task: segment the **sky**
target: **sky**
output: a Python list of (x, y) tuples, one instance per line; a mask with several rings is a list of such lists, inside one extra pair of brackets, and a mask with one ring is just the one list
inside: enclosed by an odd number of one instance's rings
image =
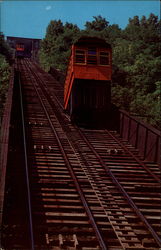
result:
[(94, 21), (93, 16), (100, 15), (108, 20), (110, 25), (114, 24), (118, 24), (120, 28), (124, 29), (128, 23), (129, 18), (132, 18), (137, 15), (141, 18), (144, 14), (148, 18), (150, 13), (160, 16), (160, 0), (149, 0), (139, 1), (129, 0), (121, 1), (115, 0), (111, 1), (107, 0), (101, 1), (97, 0), (93, 1), (94, 0), (89, 1), (83, 0), (78, 1), (56, 0), (50, 1), (40, 0), (35, 1), (29, 0), (24, 1), (18, 0), (17, 1), (11, 0), (0, 0), (0, 31), (4, 33), (5, 36), (10, 36), (32, 38), (39, 38), (41, 39), (45, 37), (46, 29), (51, 20), (58, 20), (60, 19), (63, 23), (67, 22), (77, 24), (80, 29), (84, 29), (86, 21)]

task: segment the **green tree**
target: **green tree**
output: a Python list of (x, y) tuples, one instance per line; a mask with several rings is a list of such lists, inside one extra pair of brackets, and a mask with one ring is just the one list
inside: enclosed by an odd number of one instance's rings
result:
[(67, 66), (67, 64), (70, 54), (70, 48), (73, 43), (77, 38), (79, 36), (80, 32), (79, 28), (77, 26), (67, 22), (64, 26), (60, 20), (56, 21), (51, 21), (47, 29), (46, 35), (44, 39), (43, 39), (41, 43), (41, 47), (39, 55), (40, 62), (44, 69), (48, 71), (52, 66), (53, 66), (61, 70), (65, 70)]
[(115, 46), (115, 44), (118, 38), (119, 40), (122, 36), (122, 31), (117, 24), (112, 24), (114, 25), (108, 25), (108, 26), (104, 31), (104, 37), (107, 41), (108, 42), (112, 45), (113, 49)]
[(106, 41), (109, 37), (108, 33), (109, 23), (107, 20), (100, 15), (96, 16), (93, 16), (93, 18), (94, 20), (90, 22), (88, 20), (85, 24), (85, 26), (84, 35), (86, 35), (93, 36), (106, 39)]
[(10, 73), (10, 68), (9, 63), (11, 63), (11, 50), (8, 45), (4, 38), (4, 36), (1, 32), (0, 35), (0, 124), (1, 122), (3, 111), (6, 95), (8, 88), (9, 79)]
[(61, 34), (64, 32), (64, 27), (62, 22), (60, 21), (62, 20), (52, 20), (49, 24), (46, 31), (46, 35), (45, 38), (50, 39), (50, 38), (55, 39)]
[(5, 40), (4, 36), (2, 32), (0, 32), (0, 54), (3, 55), (4, 55), (4, 56), (9, 63), (11, 62), (12, 52), (11, 48), (9, 46)]
[[(144, 15), (140, 20), (137, 15), (133, 19), (129, 19), (129, 23), (125, 29), (120, 33), (120, 37), (116, 37), (113, 48), (113, 76), (112, 93), (113, 101), (122, 108), (124, 108), (132, 112), (140, 115), (146, 117), (146, 120), (154, 125), (154, 120), (156, 121), (156, 125), (159, 126), (159, 107), (159, 103), (157, 98), (155, 98), (155, 94), (157, 90), (161, 77), (161, 45), (160, 47), (161, 39), (161, 32), (160, 34), (161, 22), (157, 19), (159, 18), (152, 13), (147, 19)], [(127, 103), (122, 99), (122, 95), (127, 98)], [(161, 128), (161, 122), (160, 125)]]
[(0, 54), (0, 77), (1, 75), (0, 80), (0, 123), (1, 125), (1, 120), (2, 118), (4, 105), (6, 97), (6, 95), (8, 88), (9, 79), (10, 73), (10, 69), (9, 65), (6, 60), (4, 56)]
[(104, 18), (100, 15), (92, 17), (95, 19), (91, 22), (89, 22), (87, 21), (85, 25), (86, 29), (86, 30), (90, 31), (91, 30), (98, 31), (102, 31), (108, 27), (109, 22)]

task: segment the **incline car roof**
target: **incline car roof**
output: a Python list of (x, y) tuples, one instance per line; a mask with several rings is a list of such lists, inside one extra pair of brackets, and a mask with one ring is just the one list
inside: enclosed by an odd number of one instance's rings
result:
[(109, 44), (103, 39), (96, 37), (92, 37), (84, 36), (80, 38), (73, 44), (76, 45), (82, 46), (80, 45), (87, 46), (85, 45), (89, 44), (93, 46), (100, 46), (111, 48), (110, 44)]

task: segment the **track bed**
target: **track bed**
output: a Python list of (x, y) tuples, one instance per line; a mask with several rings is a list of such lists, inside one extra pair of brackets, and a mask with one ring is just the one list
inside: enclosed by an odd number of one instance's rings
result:
[[(5, 242), (6, 249), (21, 249), (51, 250), (66, 249), (71, 250), (75, 249), (90, 250), (102, 249), (117, 250), (135, 250), (146, 249), (157, 250), (161, 247), (160, 234), (160, 208), (161, 198), (159, 193), (160, 187), (160, 173), (159, 168), (156, 164), (143, 162), (136, 149), (120, 138), (116, 131), (83, 129), (72, 124), (67, 114), (63, 113), (63, 86), (52, 77), (40, 69), (35, 63), (28, 60), (20, 60), (17, 65), (20, 76), (20, 82), (22, 93), (22, 101), (24, 132), (24, 137), (26, 157), (26, 167), (22, 166), (28, 178), (27, 185), (28, 203), (29, 213), (25, 216), (29, 218), (28, 248), (21, 242), (17, 248), (12, 238)], [(14, 178), (19, 178), (15, 173)]]

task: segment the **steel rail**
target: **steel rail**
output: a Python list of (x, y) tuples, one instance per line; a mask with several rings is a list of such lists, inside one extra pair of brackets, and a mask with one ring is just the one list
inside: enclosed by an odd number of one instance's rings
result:
[[(67, 167), (73, 179), (77, 190), (80, 196), (80, 198), (84, 206), (86, 212), (89, 218), (95, 232), (97, 238), (99, 242), (100, 246), (102, 250), (106, 250), (108, 249), (101, 234), (93, 216), (93, 215), (89, 207), (85, 197), (77, 179), (73, 170), (70, 165), (70, 163), (64, 149), (60, 140), (57, 132), (54, 127), (49, 114), (37, 89), (34, 82), (33, 81), (33, 85), (34, 87), (36, 92), (42, 106), (46, 115), (52, 130), (53, 131), (58, 143), (60, 149)], [(32, 71), (30, 67), (29, 68), (29, 69), (32, 74)], [(35, 71), (34, 74), (35, 76)]]
[(154, 178), (157, 182), (161, 184), (161, 180), (153, 173), (152, 172), (150, 169), (148, 169), (146, 165), (136, 156), (122, 143), (114, 136), (113, 137), (112, 133), (107, 130), (105, 130), (108, 135), (110, 135), (110, 137), (111, 137), (125, 150), (123, 151), (129, 152), (127, 153), (131, 155), (129, 156), (132, 156), (136, 161), (138, 163)]
[(25, 163), (25, 170), (26, 178), (27, 192), (28, 204), (29, 220), (30, 234), (31, 246), (31, 250), (33, 250), (35, 249), (34, 245), (33, 228), (32, 214), (31, 203), (30, 186), (28, 171), (28, 162), (27, 151), (26, 134), (25, 129), (24, 112), (22, 92), (20, 76), (20, 74), (18, 80), (19, 88), (20, 97), (21, 115), (22, 122), (23, 136), (24, 153)]
[[(47, 89), (46, 91), (47, 86), (45, 82), (41, 81), (43, 80), (36, 74), (35, 73), (32, 69), (31, 69), (36, 78), (40, 81), (42, 82), (40, 83), (44, 82), (43, 83), (42, 85), (41, 83), (41, 86), (45, 92), (45, 93), (48, 97), (49, 100), (48, 100), (52, 106), (53, 101), (51, 100), (51, 96), (50, 95), (47, 91)], [(54, 100), (55, 98), (57, 102), (62, 109), (63, 111), (64, 109), (64, 108), (61, 102), (60, 102), (55, 94), (56, 93), (52, 93), (53, 96), (54, 94)], [(30, 61), (27, 61), (28, 64), (31, 64)], [(46, 88), (44, 86), (45, 84)]]
[(157, 233), (156, 233), (147, 220), (144, 216), (140, 211), (139, 209), (135, 204), (131, 198), (119, 182), (115, 176), (110, 169), (102, 159), (95, 149), (94, 148), (86, 137), (79, 128), (77, 128), (80, 134), (85, 141), (89, 147), (91, 149), (98, 159), (100, 163), (104, 168), (108, 174), (109, 174), (113, 181), (119, 189), (130, 205), (141, 220), (144, 224), (155, 240), (159, 246), (160, 248), (161, 246), (161, 240)]

